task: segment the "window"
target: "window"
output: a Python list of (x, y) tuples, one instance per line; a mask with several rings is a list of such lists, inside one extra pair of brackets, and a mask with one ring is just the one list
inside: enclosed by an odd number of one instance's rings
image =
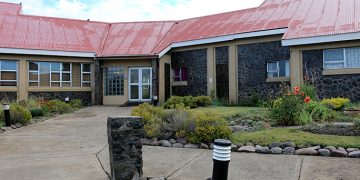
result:
[(72, 83), (71, 79), (72, 77), (72, 65), (71, 63), (49, 62), (29, 62), (29, 71), (28, 69), (29, 77), (29, 86), (45, 86), (50, 87), (48, 86), (59, 87), (71, 87)]
[(81, 64), (81, 87), (91, 87), (91, 68), (90, 64)]
[(187, 69), (183, 68), (174, 68), (173, 71), (173, 78), (174, 82), (188, 81), (187, 80)]
[(324, 50), (324, 69), (336, 69), (355, 68), (360, 68), (360, 47), (356, 47), (354, 48), (346, 48), (332, 49)]
[(288, 77), (289, 77), (290, 71), (289, 65), (289, 61), (287, 60), (285, 60), (283, 61), (268, 62), (267, 65), (267, 77), (270, 78)]
[(124, 67), (120, 67), (122, 66), (118, 67), (109, 67), (104, 69), (104, 82), (105, 90), (104, 94), (107, 96), (119, 96), (124, 95), (124, 81), (125, 71)]
[(5, 60), (0, 60), (0, 86), (17, 86), (17, 61)]

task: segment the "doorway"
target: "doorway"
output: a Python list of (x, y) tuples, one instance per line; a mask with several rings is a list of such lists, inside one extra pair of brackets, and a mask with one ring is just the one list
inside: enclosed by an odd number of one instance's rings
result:
[(152, 68), (150, 67), (142, 67), (140, 68), (129, 68), (129, 101), (138, 102), (142, 102), (151, 101), (152, 93)]

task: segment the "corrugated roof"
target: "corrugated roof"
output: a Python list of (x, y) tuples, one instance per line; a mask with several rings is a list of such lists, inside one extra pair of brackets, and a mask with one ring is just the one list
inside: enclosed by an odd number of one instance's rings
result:
[(99, 56), (141, 56), (158, 54), (172, 43), (203, 39), (228, 35), (284, 28), (288, 28), (282, 39), (289, 39), (360, 32), (360, 0), (266, 0), (263, 4), (256, 8), (242, 10), (206, 16), (176, 21), (144, 22), (114, 23), (108, 23), (36, 16), (25, 15), (21, 14), (21, 4), (0, 3), (0, 48), (13, 48), (66, 51), (87, 52), (95, 52)]

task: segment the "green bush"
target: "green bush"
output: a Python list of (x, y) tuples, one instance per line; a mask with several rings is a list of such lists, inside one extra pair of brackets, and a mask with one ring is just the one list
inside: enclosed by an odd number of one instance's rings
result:
[(189, 110), (178, 108), (179, 109), (175, 109), (167, 110), (164, 115), (162, 119), (161, 130), (161, 132), (167, 132), (172, 134), (172, 136), (176, 136), (176, 134), (181, 137), (180, 133), (181, 134), (186, 128), (186, 125), (190, 118), (191, 120), (192, 116), (192, 115)]
[(195, 99), (197, 106), (206, 107), (211, 106), (213, 102), (212, 98), (209, 96), (198, 96), (196, 97), (195, 98)]
[(360, 130), (360, 118), (355, 118), (353, 122), (354, 123), (353, 128), (356, 130)]
[(30, 112), (33, 118), (34, 117), (43, 116), (44, 114), (42, 109), (40, 108), (32, 108), (34, 109), (29, 109)]
[(153, 106), (147, 103), (143, 103), (137, 107), (133, 108), (131, 114), (133, 116), (138, 116), (143, 118), (144, 128), (146, 136), (151, 138), (153, 137), (157, 137), (159, 136), (161, 132), (160, 131), (162, 121), (161, 119), (164, 115), (164, 110), (161, 108)]
[(175, 109), (177, 105), (182, 104), (184, 104), (185, 107), (191, 108), (195, 108), (197, 107), (197, 103), (194, 97), (192, 96), (187, 96), (181, 97), (177, 96), (173, 96), (167, 100), (164, 104), (163, 107), (166, 109)]
[(305, 105), (306, 112), (310, 114), (313, 120), (322, 122), (326, 121), (330, 122), (334, 120), (336, 116), (336, 113), (327, 106), (317, 101), (311, 101), (309, 104)]
[(74, 99), (69, 102), (70, 106), (74, 109), (81, 109), (83, 106), (82, 100), (80, 99)]
[(29, 110), (21, 105), (17, 103), (12, 103), (10, 106), (10, 118), (13, 124), (19, 123), (21, 124), (25, 124), (29, 123), (32, 118), (32, 116)]
[(340, 110), (344, 108), (350, 101), (350, 99), (346, 98), (341, 98), (340, 97), (336, 98), (324, 99), (320, 102), (326, 105), (335, 110)]
[(305, 84), (303, 85), (301, 85), (301, 91), (312, 99), (315, 100), (317, 100), (316, 90), (314, 86)]
[(227, 139), (230, 137), (231, 131), (228, 126), (227, 121), (223, 118), (215, 114), (209, 113), (198, 113), (200, 114), (195, 114), (194, 118), (193, 123), (188, 123), (187, 126), (188, 126), (186, 130), (187, 132), (186, 138), (189, 142), (198, 144), (199, 143), (203, 142), (204, 143), (212, 142), (216, 139), (220, 138)]
[(36, 99), (32, 98), (28, 98), (30, 99), (22, 100), (18, 103), (24, 107), (29, 108), (27, 109), (39, 108), (41, 107), (41, 103)]
[(62, 114), (67, 113), (73, 112), (73, 111), (72, 107), (68, 104), (60, 100), (56, 100), (58, 99), (55, 100), (51, 100), (49, 101), (44, 104), (43, 103), (42, 109), (49, 109), (50, 112)]
[(250, 96), (241, 97), (238, 104), (240, 106), (255, 107), (259, 107), (261, 103), (260, 97), (256, 94), (253, 94)]

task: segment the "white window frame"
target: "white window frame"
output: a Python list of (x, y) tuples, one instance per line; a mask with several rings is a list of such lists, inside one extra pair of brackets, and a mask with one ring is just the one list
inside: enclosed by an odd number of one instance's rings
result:
[[(70, 71), (65, 71), (61, 70), (63, 69), (63, 62), (54, 62), (50, 62), (50, 87), (52, 87), (52, 83), (60, 83), (60, 86), (58, 87), (63, 87), (62, 84), (65, 83), (70, 83), (70, 86), (68, 87), (72, 87), (72, 63), (68, 63), (70, 64)], [(60, 80), (58, 81), (53, 81), (52, 78), (52, 73), (59, 73), (60, 75)], [(60, 63), (60, 71), (53, 71), (52, 68), (52, 64), (55, 63), (53, 64), (58, 63)], [(63, 74), (70, 74), (70, 81), (63, 81)], [(55, 87), (57, 87), (56, 85)]]
[[(335, 49), (327, 49), (323, 50), (323, 69), (326, 70), (333, 70), (330, 68), (331, 69), (326, 68), (326, 65), (329, 64), (336, 64), (343, 63), (344, 67), (342, 68), (334, 68), (337, 69), (347, 69), (347, 62), (346, 64), (347, 60), (346, 53), (346, 48), (337, 48)], [(341, 49), (342, 49), (343, 55), (343, 60), (341, 61), (330, 61), (326, 62), (325, 57), (326, 50), (327, 51), (332, 51), (337, 50)]]
[[(185, 81), (182, 79), (182, 75), (183, 71), (184, 68), (179, 68), (179, 76), (175, 76), (176, 72), (175, 74), (175, 69), (176, 69), (178, 68), (173, 68), (172, 71), (173, 74), (172, 75), (173, 79), (172, 77), (173, 82), (181, 82)], [(175, 78), (179, 78), (181, 80), (179, 81), (175, 81)]]
[[(90, 87), (91, 85), (91, 64), (85, 64), (90, 66), (90, 71), (89, 72), (83, 71), (83, 65), (84, 65), (82, 62), (81, 67), (81, 87), (83, 87), (83, 84), (87, 83), (88, 85), (90, 82)], [(90, 81), (84, 81), (83, 79), (83, 75), (85, 74), (89, 74), (90, 76)]]
[[(0, 82), (15, 82), (17, 87), (18, 83), (18, 61), (12, 60), (7, 60), (4, 59), (0, 60)], [(2, 62), (4, 61), (15, 61), (16, 65), (16, 70), (2, 70)], [(1, 72), (16, 72), (16, 79), (14, 80), (2, 80), (1, 74), (3, 73)]]
[[(287, 61), (289, 65), (290, 61), (288, 60), (280, 60), (278, 61), (268, 61), (267, 64), (267, 73), (266, 71), (267, 78), (275, 78), (290, 77), (288, 76), (280, 76), (280, 62), (285, 61), (285, 62)], [(269, 63), (275, 63), (277, 64), (277, 68), (275, 72), (275, 70), (271, 71), (269, 69)], [(268, 77), (268, 73), (277, 73), (277, 77)], [(290, 68), (289, 66), (288, 68)], [(286, 72), (286, 69), (285, 70)], [(290, 69), (289, 70), (290, 72)]]
[[(30, 86), (30, 83), (35, 83), (39, 84), (36, 86), (40, 86), (40, 63), (42, 62), (30, 61), (28, 63), (28, 79), (29, 85), (27, 86)], [(36, 70), (30, 70), (30, 63), (37, 63), (38, 68), (37, 72)], [(37, 81), (33, 80), (30, 80), (30, 73), (37, 73), (38, 77), (37, 75)], [(34, 87), (33, 85), (32, 87)]]

